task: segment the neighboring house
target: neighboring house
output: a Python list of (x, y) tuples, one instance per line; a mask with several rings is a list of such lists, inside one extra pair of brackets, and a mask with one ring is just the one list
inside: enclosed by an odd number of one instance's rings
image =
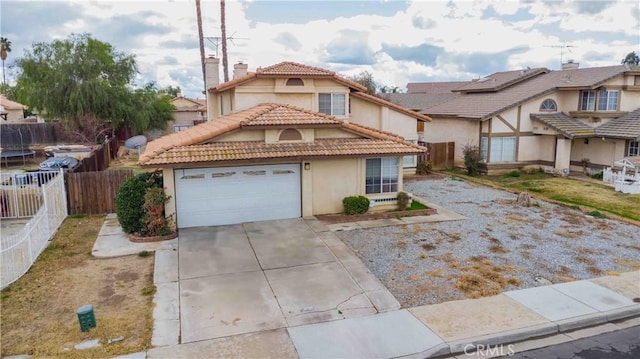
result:
[(579, 69), (577, 63), (569, 62), (559, 72), (541, 68), (501, 72), (473, 81), (449, 83), (412, 83), (407, 86), (409, 94), (384, 94), (389, 100), (428, 115), (434, 119), (425, 128), (425, 142), (455, 141), (457, 166), (463, 164), (462, 147), (469, 144), (480, 145), (485, 170), (490, 171), (522, 168), (528, 166), (554, 167), (557, 171), (582, 170), (583, 165), (598, 171), (624, 157), (639, 155), (638, 144), (640, 137), (640, 67), (625, 65)]
[[(363, 195), (369, 198), (374, 210), (388, 210), (397, 206), (396, 195), (403, 190), (403, 157), (423, 152), (425, 148), (404, 140), (401, 136), (357, 124), (342, 116), (332, 116), (289, 104), (263, 103), (222, 115), (212, 120), (149, 142), (138, 163), (147, 168), (162, 168), (165, 190), (170, 199), (164, 208), (168, 216), (175, 215), (178, 228), (238, 223), (251, 221), (299, 217), (342, 212), (342, 199), (348, 196)], [(300, 102), (310, 105), (311, 98)], [(304, 79), (308, 86), (312, 79)], [(269, 96), (263, 96), (267, 100), (274, 100)]]
[(25, 122), (24, 111), (27, 107), (19, 103), (7, 99), (4, 95), (0, 95), (0, 109), (1, 123), (21, 123)]
[[(259, 68), (254, 72), (247, 72), (248, 66), (242, 63), (234, 65), (233, 80), (219, 84), (219, 60), (211, 57), (205, 60), (209, 120), (215, 120), (220, 117), (234, 112), (246, 109), (265, 102), (287, 104), (333, 116), (340, 119), (402, 136), (405, 140), (415, 143), (423, 137), (424, 123), (430, 121), (429, 116), (415, 112), (378, 97), (367, 94), (364, 86), (344, 78), (329, 70), (291, 62), (284, 62), (264, 68)], [(404, 168), (407, 173), (415, 173), (416, 163), (416, 156), (407, 156), (404, 160)]]
[(169, 121), (168, 124), (166, 133), (178, 132), (182, 130), (204, 121), (207, 119), (206, 112), (206, 99), (194, 99), (185, 97), (181, 95), (170, 100), (170, 103), (175, 106), (173, 113), (173, 121)]

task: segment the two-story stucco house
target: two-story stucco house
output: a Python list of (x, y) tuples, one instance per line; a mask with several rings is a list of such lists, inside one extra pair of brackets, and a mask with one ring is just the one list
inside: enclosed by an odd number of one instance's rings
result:
[(347, 196), (363, 195), (369, 198), (372, 210), (388, 210), (397, 206), (397, 194), (403, 190), (404, 162), (427, 150), (411, 141), (418, 140), (418, 124), (430, 118), (365, 93), (363, 87), (326, 70), (288, 62), (246, 73), (244, 65), (236, 65), (234, 80), (218, 85), (217, 59), (207, 59), (209, 121), (149, 142), (138, 163), (146, 167), (162, 168), (165, 189), (171, 199), (165, 208), (167, 215), (175, 215), (178, 228), (317, 215), (343, 212), (342, 201)]
[(425, 142), (455, 141), (457, 165), (462, 165), (462, 147), (468, 144), (479, 144), (487, 171), (520, 168), (531, 165), (548, 167), (564, 173), (570, 170), (581, 170), (584, 164), (598, 171), (625, 157), (637, 157), (640, 137), (640, 67), (624, 65), (580, 69), (577, 63), (569, 62), (559, 72), (543, 68), (499, 72), (474, 81), (438, 83), (409, 83), (407, 94), (386, 94), (388, 100), (432, 116), (433, 121), (427, 124)]

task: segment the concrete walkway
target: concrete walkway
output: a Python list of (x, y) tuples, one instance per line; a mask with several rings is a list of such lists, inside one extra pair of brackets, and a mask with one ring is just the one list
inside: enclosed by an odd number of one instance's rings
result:
[[(134, 353), (120, 358), (185, 358), (236, 357), (267, 358), (377, 358), (455, 356), (463, 357), (479, 345), (515, 344), (518, 351), (550, 345), (601, 332), (640, 325), (640, 304), (634, 303), (633, 298), (640, 297), (640, 271), (592, 279), (506, 292), (496, 296), (455, 301), (404, 309), (394, 308), (371, 315), (366, 313), (352, 316), (332, 316), (324, 321), (312, 323), (298, 323), (282, 320), (267, 328), (236, 335), (231, 334), (207, 340), (195, 340), (189, 343), (181, 344), (180, 306), (178, 262), (180, 255), (172, 243), (156, 247), (156, 265), (153, 279), (158, 289), (155, 297), (153, 348), (146, 352)], [(327, 246), (338, 245), (331, 228), (312, 218), (303, 220)], [(348, 248), (334, 252), (344, 256), (342, 263), (351, 261), (353, 255)], [(358, 259), (350, 263), (364, 267)], [(98, 252), (109, 252), (103, 245)]]

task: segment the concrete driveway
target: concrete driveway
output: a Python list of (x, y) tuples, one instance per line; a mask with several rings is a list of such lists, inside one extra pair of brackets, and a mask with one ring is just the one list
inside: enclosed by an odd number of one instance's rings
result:
[(337, 236), (314, 219), (305, 220), (300, 218), (211, 227), (181, 229), (178, 244), (178, 274), (180, 343), (185, 343), (234, 335), (367, 315), (398, 309), (400, 304), (379, 281)]

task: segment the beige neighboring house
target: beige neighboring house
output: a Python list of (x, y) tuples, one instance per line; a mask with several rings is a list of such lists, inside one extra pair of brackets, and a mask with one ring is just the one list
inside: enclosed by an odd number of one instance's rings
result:
[(27, 107), (19, 103), (7, 99), (4, 95), (0, 95), (0, 114), (1, 118), (0, 123), (25, 123), (24, 111)]
[(173, 113), (173, 121), (169, 121), (167, 124), (167, 129), (164, 133), (171, 133), (180, 131), (193, 126), (207, 119), (206, 112), (206, 99), (194, 99), (185, 97), (180, 95), (170, 100), (170, 103), (175, 106)]
[(597, 172), (623, 158), (639, 156), (640, 124), (640, 67), (624, 65), (580, 69), (577, 63), (567, 62), (559, 72), (541, 68), (499, 72), (477, 80), (463, 82), (409, 83), (407, 94), (384, 94), (388, 100), (428, 115), (434, 120), (425, 127), (424, 142), (436, 142), (454, 141), (456, 148), (456, 165), (463, 166), (462, 147), (468, 144), (479, 144), (484, 161), (483, 168), (489, 172), (522, 168), (528, 166), (539, 166), (565, 173), (569, 170), (582, 170), (584, 165)]
[[(344, 116), (333, 116), (299, 106), (272, 102), (244, 106), (233, 100), (235, 111), (223, 114), (215, 107), (208, 112), (215, 115), (214, 119), (149, 142), (138, 162), (145, 168), (161, 168), (167, 195), (171, 197), (165, 208), (167, 215), (175, 215), (177, 228), (228, 224), (252, 221), (290, 218), (343, 212), (342, 199), (348, 196), (363, 195), (369, 198), (373, 210), (387, 210), (397, 207), (397, 193), (403, 190), (403, 158), (423, 152), (425, 148), (407, 141), (401, 136), (358, 124)], [(304, 78), (309, 91), (314, 90), (309, 83), (324, 82), (325, 78), (320, 79)], [(342, 90), (343, 100), (349, 97), (348, 87), (333, 86), (333, 91)], [(300, 103), (310, 106), (314, 95), (300, 96)], [(241, 93), (244, 87), (235, 87), (231, 92)], [(265, 95), (263, 100), (274, 100), (273, 96)], [(262, 88), (262, 82), (254, 83), (258, 89)], [(243, 95), (234, 99), (248, 101)], [(379, 106), (378, 112), (388, 112)]]
[[(398, 135), (413, 143), (417, 143), (424, 134), (424, 124), (431, 120), (429, 116), (413, 111), (381, 98), (367, 94), (364, 86), (344, 78), (329, 70), (292, 62), (283, 62), (267, 67), (259, 68), (254, 72), (248, 72), (248, 64), (234, 64), (233, 79), (225, 83), (219, 84), (219, 59), (211, 57), (205, 60), (208, 107), (207, 112), (209, 120), (214, 120), (228, 114), (246, 109), (265, 102), (287, 104), (336, 117), (336, 118)], [(415, 173), (416, 165), (416, 156), (412, 155), (404, 158), (403, 164), (405, 173)]]

